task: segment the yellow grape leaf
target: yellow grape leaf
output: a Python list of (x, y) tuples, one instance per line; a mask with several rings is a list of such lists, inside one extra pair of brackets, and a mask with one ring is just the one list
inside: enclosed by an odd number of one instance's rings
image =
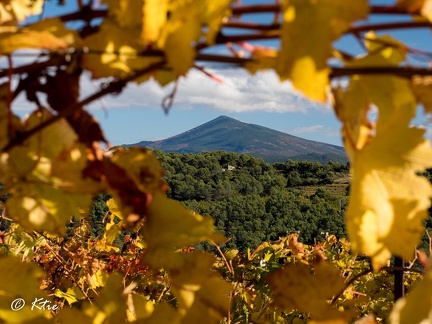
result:
[(110, 198), (106, 203), (107, 207), (108, 207), (111, 214), (118, 217), (119, 218), (123, 220), (124, 218), (120, 208), (119, 207), (116, 201), (112, 198)]
[[(6, 204), (9, 215), (27, 229), (45, 230), (51, 233), (64, 233), (66, 221), (73, 215), (79, 214), (80, 210), (88, 210), (93, 196), (101, 187), (91, 181), (82, 180), (82, 169), (77, 168), (76, 160), (64, 161), (55, 160), (64, 152), (72, 149), (77, 139), (77, 135), (65, 120), (61, 119), (29, 138), (24, 144), (14, 148), (8, 153), (2, 155), (1, 166), (3, 170), (1, 180), (9, 189), (12, 195)], [(25, 122), (24, 129), (31, 129), (53, 116), (46, 110), (42, 109), (31, 114)], [(53, 163), (59, 163), (56, 167), (65, 172), (65, 179), (61, 178), (63, 174), (53, 175)], [(70, 177), (70, 172), (74, 172), (75, 179)], [(70, 168), (66, 167), (60, 163), (67, 163)], [(77, 183), (73, 181), (82, 181), (85, 185)], [(80, 167), (84, 167), (86, 163), (82, 163)]]
[(398, 40), (388, 35), (380, 35), (378, 36), (372, 31), (366, 34), (365, 46), (368, 51), (367, 55), (361, 55), (353, 59), (345, 59), (344, 62), (348, 67), (374, 67), (393, 66), (397, 66), (406, 59), (407, 49), (406, 45), (405, 45)]
[(39, 247), (48, 245), (44, 237), (40, 236), (36, 238), (33, 236), (23, 231), (19, 230), (16, 231), (21, 233), (21, 238), (16, 240), (16, 243), (19, 243), (18, 247), (13, 251), (15, 256), (17, 256), (22, 253), (22, 258), (23, 262), (27, 257), (29, 259), (27, 260), (32, 260), (34, 256), (34, 252), (38, 246)]
[(421, 76), (414, 76), (412, 79), (411, 86), (415, 96), (418, 103), (422, 104), (426, 113), (432, 113), (432, 77), (428, 76), (423, 77)]
[(105, 171), (107, 175), (106, 179), (111, 189), (113, 196), (119, 204), (124, 222), (131, 224), (135, 224), (145, 216), (152, 199), (153, 194), (158, 193), (164, 193), (169, 188), (162, 178), (163, 170), (159, 162), (151, 151), (143, 148), (131, 148), (130, 150), (118, 149), (112, 152), (111, 157), (104, 160)]
[[(344, 122), (343, 131), (346, 149), (350, 158), (353, 178), (350, 202), (347, 213), (347, 229), (354, 250), (371, 255), (374, 268), (380, 268), (393, 253), (407, 259), (413, 258), (413, 252), (423, 230), (422, 221), (427, 215), (426, 210), (429, 205), (429, 198), (432, 194), (431, 188), (427, 181), (416, 176), (415, 172), (420, 171), (431, 165), (432, 151), (428, 142), (422, 139), (425, 131), (408, 126), (416, 111), (416, 102), (407, 79), (390, 76), (353, 76), (347, 90), (341, 96), (341, 89), (336, 97), (336, 109), (338, 117)], [(391, 65), (396, 65), (402, 60), (402, 56), (397, 56), (386, 50), (387, 59), (381, 49), (379, 54), (375, 53), (358, 60), (355, 64), (386, 62)], [(379, 113), (376, 129), (370, 124), (366, 116), (371, 102), (378, 107)]]
[(178, 300), (179, 306), (179, 311), (182, 316), (182, 323), (218, 323), (228, 313), (229, 305), (229, 294), (232, 288), (231, 284), (219, 277), (217, 272), (210, 270), (216, 259), (214, 255), (203, 253), (194, 253), (190, 254), (185, 254), (181, 255), (181, 262), (177, 268), (170, 269), (172, 289)]
[(111, 161), (116, 165), (127, 171), (127, 173), (140, 191), (153, 194), (158, 193), (164, 193), (168, 189), (167, 185), (163, 179), (164, 171), (158, 159), (152, 151), (144, 148), (134, 147), (127, 150), (121, 149), (117, 149), (113, 154)]
[(184, 76), (193, 65), (196, 53), (193, 43), (197, 41), (201, 35), (200, 10), (201, 0), (192, 0), (190, 1), (175, 1), (170, 3), (170, 17), (162, 31), (161, 36), (157, 43), (158, 47), (164, 49), (165, 55), (168, 63), (176, 74)]
[(416, 110), (416, 101), (410, 89), (409, 82), (402, 78), (387, 76), (353, 76), (346, 90), (338, 89), (334, 89), (334, 106), (337, 117), (344, 123), (343, 130), (347, 152), (351, 159), (353, 150), (360, 150), (370, 141), (375, 131), (375, 125), (369, 121), (367, 115), (370, 109), (370, 103), (374, 103), (379, 109), (379, 115), (377, 128), (377, 132), (386, 132), (396, 126), (403, 124), (407, 126), (414, 115)]
[[(352, 151), (361, 149), (368, 143), (375, 131), (375, 125), (369, 121), (367, 115), (370, 110), (370, 101), (381, 107), (397, 107), (411, 113), (406, 115), (409, 120), (415, 112), (415, 106), (414, 99), (409, 89), (409, 85), (407, 81), (401, 78), (382, 76), (362, 76), (354, 75), (351, 79), (346, 89), (333, 89), (335, 112), (340, 121), (344, 123), (342, 131), (347, 152), (350, 158), (352, 158)], [(376, 36), (373, 32), (369, 32), (365, 44), (370, 53), (366, 55), (345, 62), (347, 66), (352, 67), (391, 66), (395, 66), (404, 61), (406, 54), (405, 48), (397, 40), (387, 36)], [(385, 93), (389, 95), (383, 95)]]
[[(401, 78), (385, 76), (360, 76), (356, 75), (351, 78), (347, 88), (343, 90), (339, 88), (333, 90), (335, 112), (339, 119), (344, 123), (342, 131), (348, 156), (352, 159), (352, 151), (361, 149), (366, 145), (373, 135), (375, 131), (375, 125), (369, 121), (367, 115), (370, 110), (370, 103), (372, 102), (381, 108), (379, 121), (386, 119), (385, 125), (391, 125), (385, 116), (393, 115), (393, 110), (397, 108), (403, 110), (407, 113), (405, 116), (407, 124), (414, 115), (415, 111), (415, 103), (407, 81)], [(395, 66), (404, 61), (406, 54), (405, 47), (395, 39), (387, 35), (381, 36), (376, 36), (373, 32), (369, 32), (366, 37), (365, 45), (370, 53), (352, 60), (345, 62), (348, 67)], [(399, 117), (398, 123), (402, 122)], [(386, 107), (392, 107), (390, 110)]]
[[(34, 319), (41, 315), (48, 316), (50, 311), (38, 310), (31, 310), (32, 304), (36, 298), (40, 299), (49, 300), (44, 292), (38, 289), (44, 276), (43, 270), (34, 264), (21, 262), (17, 257), (2, 257), (0, 260), (0, 277), (2, 281), (0, 288), (0, 321), (7, 323), (22, 323), (28, 320)], [(19, 311), (15, 311), (10, 308), (13, 301), (16, 308), (21, 304), (23, 308)], [(21, 301), (16, 301), (21, 298), (25, 303), (23, 306)], [(53, 302), (49, 301), (49, 305), (54, 306)]]
[[(163, 87), (174, 81), (178, 78), (178, 75), (176, 74), (171, 70), (158, 70), (154, 72), (153, 71), (152, 76), (157, 83), (161, 86)], [(136, 79), (137, 83), (138, 83), (142, 80), (140, 79)]]
[(33, 24), (28, 27), (29, 30), (40, 32), (48, 32), (59, 40), (63, 41), (67, 46), (81, 46), (81, 39), (77, 32), (74, 30), (67, 29), (65, 23), (59, 18), (48, 18)]
[(203, 23), (207, 25), (206, 42), (208, 44), (214, 44), (214, 41), (217, 34), (219, 32), (221, 23), (230, 16), (231, 12), (230, 5), (235, 0), (222, 0), (216, 1), (210, 0), (206, 0), (204, 6), (203, 12), (200, 16)]
[[(144, 68), (161, 60), (159, 56), (151, 57), (140, 57), (137, 52), (146, 50), (149, 43), (160, 41), (162, 34), (162, 29), (165, 28), (168, 14), (168, 0), (148, 0), (144, 1), (132, 0), (104, 0), (109, 6), (109, 19), (105, 19), (98, 33), (87, 38), (85, 42), (89, 48), (96, 52), (85, 55), (84, 62), (85, 66), (93, 73), (93, 78), (109, 77), (110, 76), (123, 77), (135, 70)], [(171, 71), (157, 70), (133, 80), (138, 84), (147, 81), (152, 75), (158, 83), (163, 86), (171, 82), (177, 78), (178, 74)], [(101, 58), (98, 52), (104, 52)], [(127, 31), (125, 34), (125, 27)]]
[(106, 184), (84, 175), (84, 171), (93, 158), (92, 153), (92, 149), (87, 148), (83, 143), (75, 142), (72, 147), (63, 151), (53, 159), (50, 176), (57, 178), (56, 187), (71, 193), (91, 193), (92, 195), (106, 190)]
[[(368, 139), (366, 135), (371, 132), (374, 127), (367, 119), (367, 114), (370, 108), (369, 106), (371, 102), (381, 108), (380, 115), (380, 121), (383, 114), (387, 116), (391, 115), (394, 109), (407, 109), (406, 113), (407, 122), (415, 115), (415, 103), (414, 98), (410, 90), (408, 81), (402, 78), (376, 75), (370, 76), (364, 76), (354, 75), (350, 80), (349, 84), (345, 91), (338, 89), (335, 92), (335, 110), (338, 117), (341, 121), (345, 123), (344, 129), (349, 131), (354, 146), (358, 149), (362, 148)], [(354, 59), (345, 61), (346, 67), (370, 67), (397, 66), (405, 60), (406, 56), (406, 49), (404, 45), (397, 40), (387, 35), (381, 36), (376, 36), (373, 32), (369, 32), (366, 36), (365, 46), (369, 52), (367, 55), (361, 56)]]
[[(311, 324), (345, 324), (348, 322), (343, 318), (339, 318), (334, 319), (326, 319), (315, 321), (317, 320), (311, 320), (306, 323)], [(357, 321), (356, 324), (358, 324)]]
[(3, 24), (7, 22), (14, 21), (19, 23), (25, 20), (28, 16), (41, 14), (45, 0), (11, 0), (9, 1), (4, 1), (0, 2), (0, 24)]
[(22, 180), (14, 187), (10, 191), (12, 195), (5, 205), (11, 218), (28, 230), (46, 231), (55, 234), (64, 234), (66, 229), (65, 225), (72, 215), (76, 215), (88, 210), (92, 201), (92, 194), (72, 194), (66, 191), (55, 188), (52, 184), (34, 176), (29, 176)]
[(365, 316), (364, 316), (355, 322), (355, 324), (378, 324), (378, 322), (376, 320), (374, 315), (370, 314)]
[(113, 244), (114, 241), (121, 232), (121, 224), (115, 224), (114, 221), (114, 217), (112, 217), (112, 220), (108, 223), (106, 225), (105, 230), (102, 237), (96, 244), (96, 249), (101, 252), (103, 251), (106, 252), (119, 252), (119, 248)]
[(348, 233), (354, 250), (358, 252), (364, 252), (372, 257), (372, 262), (375, 269), (383, 266), (393, 253), (406, 259), (412, 259), (414, 255), (414, 249), (420, 239), (423, 229), (422, 222), (427, 216), (427, 209), (430, 204), (429, 198), (432, 194), (432, 188), (428, 181), (416, 175), (415, 172), (432, 166), (432, 150), (428, 141), (423, 140), (424, 130), (406, 127), (382, 133), (377, 130), (377, 136), (366, 146), (354, 154), (351, 162), (353, 179), (351, 190), (351, 197), (346, 216)]
[(193, 299), (193, 303), (188, 310), (181, 322), (185, 324), (192, 323), (219, 323), (225, 317), (227, 317), (230, 305), (229, 300), (229, 295), (232, 288), (229, 282), (215, 276), (207, 279), (203, 284), (200, 290), (197, 291)]
[(91, 276), (86, 278), (88, 283), (91, 288), (104, 287), (106, 284), (108, 277), (108, 273), (102, 269), (99, 269), (92, 275)]
[[(344, 123), (343, 130), (345, 146), (351, 161), (353, 180), (351, 188), (351, 197), (347, 212), (347, 229), (354, 251), (363, 252), (371, 256), (374, 268), (382, 267), (392, 253), (407, 259), (412, 259), (415, 245), (417, 245), (423, 230), (422, 221), (426, 216), (432, 189), (427, 180), (417, 177), (415, 173), (431, 166), (432, 150), (429, 143), (423, 139), (424, 131), (414, 127), (410, 127), (411, 119), (415, 116), (417, 103), (408, 80), (397, 76), (353, 76), (345, 93), (340, 88), (336, 94), (336, 111), (339, 119)], [(370, 54), (347, 63), (348, 66), (398, 66), (405, 58), (405, 49), (395, 40), (387, 36), (376, 37), (369, 33), (370, 42), (367, 46)], [(378, 108), (378, 121), (375, 129), (366, 118), (370, 103)]]
[[(136, 27), (122, 28), (113, 21), (107, 18), (101, 25), (99, 32), (91, 35), (84, 39), (83, 43), (90, 51), (83, 56), (83, 67), (92, 72), (92, 78), (113, 77), (124, 77), (130, 74), (135, 70), (144, 68), (157, 61), (161, 60), (161, 58), (139, 57), (138, 52), (145, 49), (144, 43), (141, 38), (141, 27)], [(141, 77), (140, 82), (144, 81), (150, 77), (150, 74), (144, 77)]]
[[(346, 29), (355, 21), (365, 17), (368, 11), (368, 2), (364, 0), (347, 1), (343, 0), (318, 0), (314, 1), (294, 0), (283, 0), (282, 5), (283, 15), (282, 38), (281, 50), (279, 54), (276, 70), (282, 80), (290, 79), (295, 87), (300, 90), (309, 98), (320, 101), (326, 101), (325, 90), (328, 84), (328, 78), (329, 70), (326, 63), (332, 52), (331, 46), (332, 42), (339, 38)], [(304, 34), (307, 29), (307, 38)]]
[(154, 195), (147, 213), (145, 226), (140, 230), (148, 245), (144, 260), (154, 267), (168, 267), (177, 266), (178, 259), (173, 256), (175, 249), (193, 245), (205, 240), (212, 240), (216, 242), (220, 242), (224, 239), (223, 235), (215, 233), (214, 220), (210, 217), (204, 217), (187, 209), (179, 202), (169, 199), (160, 193)]
[(432, 323), (432, 272), (429, 271), (425, 276), (422, 282), (411, 291), (409, 293), (406, 297), (399, 299), (395, 304), (389, 318), (389, 324), (402, 324), (406, 323), (419, 324), (425, 324)]
[(334, 295), (338, 293), (345, 287), (344, 280), (341, 276), (339, 270), (331, 264), (326, 262), (322, 262), (314, 266), (313, 273), (308, 265), (301, 263), (286, 266), (270, 274), (267, 280), (272, 292), (274, 305), (287, 311), (295, 309), (304, 312), (309, 313), (312, 320), (330, 320), (338, 322), (342, 319), (352, 316), (352, 314), (339, 312), (336, 308), (332, 308), (327, 301)]
[[(362, 57), (355, 60), (353, 65), (358, 66), (363, 65), (370, 66), (397, 65), (405, 60), (407, 52), (407, 47), (403, 43), (389, 35), (381, 35), (377, 36), (372, 30), (365, 35), (365, 46), (369, 53), (367, 56)], [(382, 57), (382, 60), (379, 60), (378, 57)]]
[(369, 76), (361, 78), (362, 85), (366, 90), (366, 94), (369, 101), (377, 106), (379, 111), (379, 116), (377, 122), (376, 134), (391, 132), (394, 127), (408, 127), (416, 112), (416, 100), (410, 88), (409, 81), (403, 78), (388, 76)]
[[(403, 78), (383, 75), (361, 76), (356, 75), (351, 78), (344, 97), (339, 98), (336, 102), (336, 112), (340, 120), (345, 123), (344, 127), (353, 130), (355, 129), (351, 120), (356, 118), (360, 120), (362, 125), (370, 129), (372, 128), (366, 116), (369, 110), (370, 103), (374, 103), (378, 107), (380, 111), (378, 123), (388, 125), (396, 109), (401, 111), (401, 115), (397, 115), (397, 124), (403, 123), (407, 125), (415, 114), (416, 110), (416, 102), (411, 90), (409, 82)], [(367, 55), (359, 57), (353, 60), (345, 62), (348, 67), (368, 67), (397, 66), (405, 60), (406, 56), (406, 50), (405, 46), (395, 39), (387, 35), (381, 36), (376, 36), (373, 32), (367, 33), (367, 38), (365, 45), (369, 52)], [(380, 130), (382, 131), (384, 126), (382, 124)], [(359, 150), (363, 145), (357, 147)], [(358, 126), (358, 122), (353, 124)], [(403, 115), (404, 121), (401, 120)]]
[(252, 61), (245, 64), (245, 68), (252, 74), (254, 74), (260, 70), (274, 69), (276, 66), (278, 53), (276, 49), (270, 48), (260, 47), (256, 47), (252, 53)]
[(415, 13), (419, 13), (430, 21), (432, 21), (432, 0), (398, 0), (396, 6), (407, 10), (407, 12), (417, 14)]
[(62, 40), (57, 38), (51, 34), (47, 32), (39, 32), (26, 29), (23, 29), (15, 32), (3, 33), (0, 34), (0, 54), (5, 55), (11, 53), (16, 50), (23, 49), (33, 48), (38, 49), (55, 49), (64, 48), (68, 45)]
[(128, 308), (127, 309), (128, 319), (130, 322), (133, 321), (149, 318), (152, 314), (154, 312), (155, 306), (152, 302), (147, 300), (144, 296), (137, 294), (128, 294), (127, 299), (127, 304)]
[(181, 320), (179, 313), (177, 312), (171, 307), (167, 304), (163, 303), (162, 304), (158, 304), (154, 306), (154, 310), (152, 314), (149, 318), (143, 319), (139, 319), (134, 323), (141, 324), (160, 324), (164, 323), (175, 324), (180, 324), (180, 318)]
[[(164, 50), (167, 61), (172, 68), (175, 75), (185, 75), (193, 65), (196, 53), (194, 46), (198, 41), (202, 34), (202, 25), (207, 25), (206, 40), (207, 44), (213, 44), (216, 35), (224, 18), (228, 16), (230, 12), (229, 5), (233, 0), (209, 1), (211, 0), (191, 0), (189, 1), (172, 1), (169, 3), (168, 10), (170, 14), (167, 23), (161, 16), (166, 7), (162, 2), (158, 5), (161, 12), (152, 16), (152, 36), (161, 35), (157, 40), (157, 46)], [(144, 33), (149, 28), (144, 20)], [(155, 5), (149, 6), (153, 11), (158, 9)]]
[(54, 292), (54, 294), (56, 297), (63, 298), (67, 301), (69, 305), (70, 305), (76, 302), (79, 300), (84, 298), (84, 296), (80, 290), (79, 291), (78, 287), (74, 286), (74, 288), (68, 288), (66, 292), (64, 292), (57, 288)]
[(110, 223), (107, 223), (105, 232), (104, 233), (104, 237), (106, 240), (106, 245), (107, 243), (110, 247), (111, 246), (118, 235), (119, 235), (121, 231), (121, 227), (119, 224), (115, 224), (112, 220)]
[(144, 0), (143, 14), (143, 18), (142, 37), (145, 42), (149, 42), (154, 43), (159, 39), (162, 29), (166, 23), (167, 19), (168, 7), (168, 0)]
[(113, 18), (118, 25), (122, 28), (136, 27), (140, 27), (142, 23), (143, 17), (143, 11), (144, 3), (149, 0), (142, 1), (144, 0), (104, 0), (102, 1), (108, 5), (108, 15)]
[[(33, 160), (37, 160), (37, 158), (42, 156), (51, 159), (56, 157), (63, 151), (72, 147), (78, 138), (74, 131), (64, 118), (52, 124), (28, 139), (23, 145), (23, 149), (28, 150), (28, 154)], [(24, 130), (29, 130), (35, 127), (53, 117), (53, 115), (46, 108), (42, 108), (34, 112), (24, 121)]]
[(85, 305), (84, 309), (84, 313), (92, 318), (93, 318), (93, 324), (111, 324), (124, 323), (126, 319), (126, 301), (123, 294), (123, 278), (118, 274), (111, 274), (105, 286), (100, 294), (91, 305)]
[(93, 322), (91, 318), (83, 313), (82, 311), (76, 308), (64, 307), (61, 310), (54, 318), (55, 321), (61, 324), (74, 324), (78, 323), (83, 324), (93, 324)]
[(225, 256), (227, 260), (232, 260), (238, 255), (239, 251), (240, 250), (234, 249), (230, 249), (232, 250), (229, 250), (225, 252)]

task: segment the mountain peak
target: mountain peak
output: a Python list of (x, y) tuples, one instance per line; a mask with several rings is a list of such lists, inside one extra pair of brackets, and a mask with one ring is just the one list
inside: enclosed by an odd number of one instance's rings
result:
[(230, 119), (234, 119), (234, 118), (226, 116), (227, 115), (221, 115), (214, 119), (215, 120), (223, 120)]
[(229, 152), (243, 153), (258, 157), (270, 162), (283, 162), (289, 159), (304, 160), (310, 160), (324, 162), (332, 161), (339, 162), (346, 162), (347, 158), (342, 147), (304, 139), (278, 131), (265, 127), (253, 124), (249, 124), (227, 116), (221, 114), (221, 116), (185, 132), (166, 139), (153, 142), (146, 141), (131, 145), (129, 146), (144, 146), (161, 150), (166, 152), (193, 153), (221, 150)]
[(215, 122), (240, 122), (241, 124), (241, 121), (235, 118), (224, 115), (221, 115), (214, 119), (209, 121), (208, 123)]

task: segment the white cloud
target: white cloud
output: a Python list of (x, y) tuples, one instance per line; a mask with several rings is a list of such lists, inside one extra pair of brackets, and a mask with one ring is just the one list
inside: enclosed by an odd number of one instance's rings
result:
[(324, 128), (324, 126), (320, 125), (313, 125), (315, 126), (299, 127), (298, 127), (292, 130), (291, 132), (297, 134), (310, 133), (314, 133), (322, 131)]
[(334, 127), (326, 127), (322, 125), (315, 125), (311, 126), (299, 127), (292, 129), (288, 130), (287, 132), (291, 134), (297, 134), (295, 135), (302, 134), (320, 133), (323, 134), (333, 137), (340, 136), (340, 134), (339, 130)]
[[(249, 75), (246, 71), (239, 69), (227, 69), (210, 72), (219, 76), (225, 81), (221, 84), (216, 82), (197, 70), (190, 71), (187, 76), (180, 81), (173, 107), (177, 109), (191, 109), (195, 107), (206, 107), (227, 112), (247, 112), (256, 111), (279, 112), (305, 112), (311, 108), (324, 110), (323, 106), (309, 101), (294, 91), (289, 82), (280, 83), (278, 78), (273, 72), (259, 73), (255, 76)], [(154, 80), (141, 85), (130, 84), (124, 89), (123, 93), (115, 97), (110, 96), (103, 99), (103, 105), (110, 108), (126, 108), (139, 107), (160, 108), (162, 99), (172, 91), (172, 84), (162, 89)], [(93, 92), (95, 87), (89, 80), (83, 80), (85, 90), (83, 94), (87, 95)], [(91, 108), (100, 108), (101, 104), (94, 103)]]

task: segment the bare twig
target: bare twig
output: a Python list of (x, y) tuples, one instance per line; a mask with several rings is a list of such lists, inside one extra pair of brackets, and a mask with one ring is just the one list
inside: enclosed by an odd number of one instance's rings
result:
[[(29, 73), (37, 71), (40, 71), (52, 66), (60, 66), (66, 64), (67, 62), (65, 58), (65, 55), (57, 54), (53, 54), (48, 60), (41, 62), (36, 63), (32, 63), (13, 68), (12, 69), (12, 74), (20, 74)], [(10, 74), (9, 69), (0, 69), (0, 78), (6, 77)]]
[[(281, 7), (280, 4), (268, 4), (266, 5), (247, 5), (239, 6), (232, 8), (233, 15), (253, 14), (262, 13), (276, 13), (281, 11)], [(381, 6), (378, 5), (374, 6), (369, 6), (370, 14), (393, 15), (406, 15), (418, 13), (419, 12), (414, 12), (408, 13), (406, 9), (394, 6)]]
[(415, 249), (415, 258), (410, 262), (409, 263), (408, 268), (412, 268), (417, 260), (418, 260), (418, 251), (419, 250)]
[(422, 28), (432, 28), (432, 23), (428, 21), (409, 21), (407, 22), (394, 22), (390, 23), (370, 24), (355, 26), (350, 28), (344, 33), (348, 34), (351, 33), (368, 32), (372, 30), (376, 31), (383, 30), (405, 29)]
[(212, 242), (210, 243), (217, 249), (223, 260), (225, 264), (230, 272), (232, 276), (233, 278), (234, 276), (234, 270), (230, 264), (227, 260), (225, 256), (218, 245), (216, 243)]
[(175, 98), (176, 93), (178, 88), (179, 82), (179, 78), (176, 78), (174, 86), (172, 92), (163, 98), (161, 104), (164, 111), (166, 115), (168, 115), (170, 108), (171, 108)]
[(431, 235), (427, 229), (425, 231), (429, 241), (429, 255), (432, 256), (432, 239)]
[(7, 89), (7, 95), (6, 102), (7, 108), (8, 133), (9, 137), (13, 132), (13, 124), (12, 120), (13, 116), (11, 108), (12, 98), (12, 88), (11, 90), (12, 84), (12, 78), (13, 74), (12, 72), (13, 66), (12, 59), (11, 55), (7, 55), (8, 64), (8, 68)]
[(432, 68), (401, 67), (360, 67), (352, 68), (346, 67), (340, 68), (335, 66), (330, 74), (330, 78), (342, 77), (346, 76), (355, 75), (369, 75), (386, 74), (390, 74), (402, 77), (410, 78), (416, 75), (432, 75)]
[(277, 23), (269, 24), (262, 24), (250, 22), (238, 21), (228, 21), (221, 26), (224, 28), (228, 28), (245, 29), (259, 31), (264, 31), (280, 29), (281, 25)]

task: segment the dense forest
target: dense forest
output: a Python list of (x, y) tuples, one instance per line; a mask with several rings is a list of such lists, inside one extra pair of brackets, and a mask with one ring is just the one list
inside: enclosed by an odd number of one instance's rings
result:
[(241, 249), (252, 248), (264, 241), (275, 240), (288, 233), (299, 232), (302, 240), (307, 243), (313, 243), (316, 238), (327, 233), (333, 233), (340, 237), (345, 235), (343, 214), (347, 201), (347, 195), (349, 166), (337, 163), (321, 164), (317, 162), (305, 162), (289, 161), (272, 165), (266, 163), (262, 160), (243, 154), (229, 153), (221, 151), (192, 154), (164, 153), (158, 150), (157, 154), (166, 171), (165, 178), (170, 187), (169, 196), (184, 203), (188, 207), (201, 214), (214, 216), (216, 227), (228, 237), (227, 247)]
[[(218, 151), (195, 154), (165, 153), (161, 151), (155, 151), (165, 170), (165, 180), (169, 185), (168, 196), (181, 202), (189, 208), (200, 214), (214, 216), (216, 228), (229, 238), (224, 247), (244, 251), (248, 248), (254, 248), (264, 241), (273, 241), (284, 235), (296, 232), (300, 234), (300, 242), (311, 244), (329, 234), (334, 234), (338, 237), (345, 237), (344, 214), (348, 201), (349, 185), (350, 181), (348, 164), (332, 163), (322, 164), (318, 162), (288, 160), (284, 163), (269, 164), (260, 159), (248, 155)], [(91, 229), (94, 236), (98, 236), (104, 229), (102, 221), (108, 209), (105, 203), (109, 198), (107, 194), (96, 196), (90, 215)], [(121, 246), (125, 235), (134, 233), (126, 231), (116, 239), (116, 243)], [(432, 228), (432, 222), (430, 218), (426, 222), (427, 228)], [(432, 176), (430, 171), (423, 174), (431, 180)], [(69, 227), (80, 222), (75, 218)], [(423, 237), (424, 246), (428, 238)]]

